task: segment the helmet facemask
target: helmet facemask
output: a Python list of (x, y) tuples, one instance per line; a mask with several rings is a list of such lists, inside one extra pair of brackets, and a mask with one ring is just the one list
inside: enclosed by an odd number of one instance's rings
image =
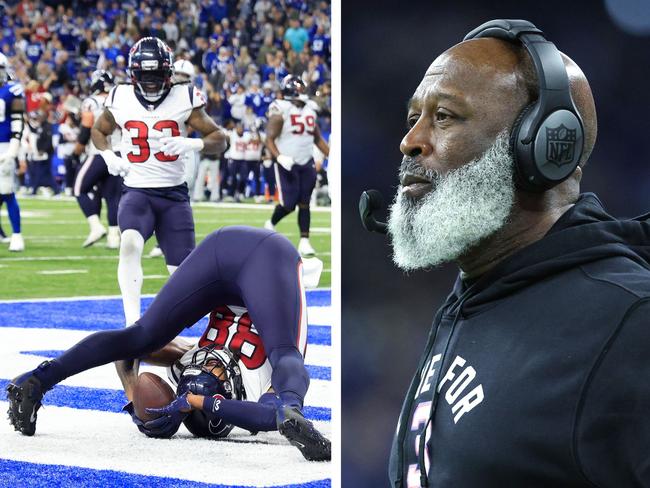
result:
[[(182, 370), (177, 389), (177, 394), (180, 395), (188, 391), (194, 394), (213, 397), (217, 395), (229, 400), (244, 400), (246, 396), (243, 388), (241, 374), (237, 361), (228, 349), (217, 349), (213, 346), (209, 346), (198, 349), (192, 357), (191, 363)], [(185, 418), (184, 423), (190, 432), (199, 437), (218, 438), (226, 437), (234, 426), (221, 420), (214, 421), (209, 419), (202, 410), (194, 410)]]
[(168, 68), (164, 69), (131, 69), (132, 80), (141, 94), (147, 101), (154, 102), (158, 101), (170, 87), (171, 69)]

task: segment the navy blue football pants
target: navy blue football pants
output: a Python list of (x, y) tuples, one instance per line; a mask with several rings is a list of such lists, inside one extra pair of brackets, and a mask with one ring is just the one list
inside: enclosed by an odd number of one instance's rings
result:
[(217, 306), (224, 304), (246, 306), (261, 338), (272, 368), (272, 386), (281, 403), (301, 407), (310, 382), (300, 349), (305, 347), (307, 330), (304, 295), (301, 285), (300, 257), (294, 247), (284, 236), (270, 231), (241, 226), (223, 228), (209, 235), (184, 261), (161, 290), (144, 314), (133, 326), (122, 329), (97, 332), (87, 337), (44, 368), (34, 371), (46, 390), (65, 379), (88, 369), (119, 360), (130, 360), (142, 357), (161, 348), (172, 340), (185, 328), (191, 326)]

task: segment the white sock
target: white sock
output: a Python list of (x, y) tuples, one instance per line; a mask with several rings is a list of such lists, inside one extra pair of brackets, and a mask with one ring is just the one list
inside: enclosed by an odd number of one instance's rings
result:
[(117, 226), (109, 226), (108, 229), (108, 235), (111, 236), (119, 236), (119, 227)]
[(141, 291), (143, 280), (143, 273), (141, 263), (141, 259), (144, 246), (144, 240), (141, 234), (135, 230), (131, 229), (127, 229), (122, 233), (120, 247), (118, 270), (118, 281), (121, 291), (125, 317), (127, 326), (133, 324), (140, 316), (140, 305)]
[(171, 275), (178, 267), (179, 266), (167, 265), (166, 264), (169, 274)]
[(100, 220), (98, 215), (95, 214), (88, 217), (87, 220), (89, 224), (91, 231), (97, 230), (101, 230), (103, 227)]

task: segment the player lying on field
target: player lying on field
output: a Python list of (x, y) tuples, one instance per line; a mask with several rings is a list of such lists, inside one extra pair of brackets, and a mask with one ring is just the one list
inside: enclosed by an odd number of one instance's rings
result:
[[(223, 228), (209, 235), (186, 259), (160, 291), (145, 313), (133, 326), (120, 330), (101, 331), (90, 335), (56, 359), (42, 363), (39, 367), (15, 378), (7, 388), (8, 394), (10, 423), (24, 435), (34, 435), (36, 427), (36, 415), (45, 392), (64, 379), (94, 367), (118, 360), (130, 360), (142, 357), (165, 346), (185, 328), (194, 324), (218, 305), (225, 303), (246, 308), (263, 342), (265, 354), (272, 369), (271, 383), (276, 396), (275, 419), (279, 431), (309, 459), (320, 460), (330, 459), (330, 444), (301, 413), (310, 378), (304, 366), (303, 355), (307, 335), (306, 302), (302, 278), (302, 262), (296, 250), (284, 236), (266, 230), (237, 226)], [(169, 408), (169, 416), (173, 416), (175, 408)]]

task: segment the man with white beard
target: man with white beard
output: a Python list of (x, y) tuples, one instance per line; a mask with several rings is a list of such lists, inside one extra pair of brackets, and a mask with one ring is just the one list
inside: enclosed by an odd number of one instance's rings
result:
[(407, 392), (394, 439), (389, 468), (391, 486), (520, 487), (650, 486), (647, 445), (650, 441), (650, 384), (636, 376), (650, 367), (647, 345), (650, 341), (650, 224), (643, 218), (619, 221), (606, 213), (595, 194), (580, 194), (580, 177), (596, 141), (596, 113), (591, 90), (582, 70), (529, 22), (497, 20), (482, 25), (432, 62), (410, 101), (407, 118), (409, 130), (401, 144), (400, 185), (387, 222), (396, 265), (406, 271), (430, 268), (453, 260), (461, 269), (452, 293), (436, 315), (419, 367)]

